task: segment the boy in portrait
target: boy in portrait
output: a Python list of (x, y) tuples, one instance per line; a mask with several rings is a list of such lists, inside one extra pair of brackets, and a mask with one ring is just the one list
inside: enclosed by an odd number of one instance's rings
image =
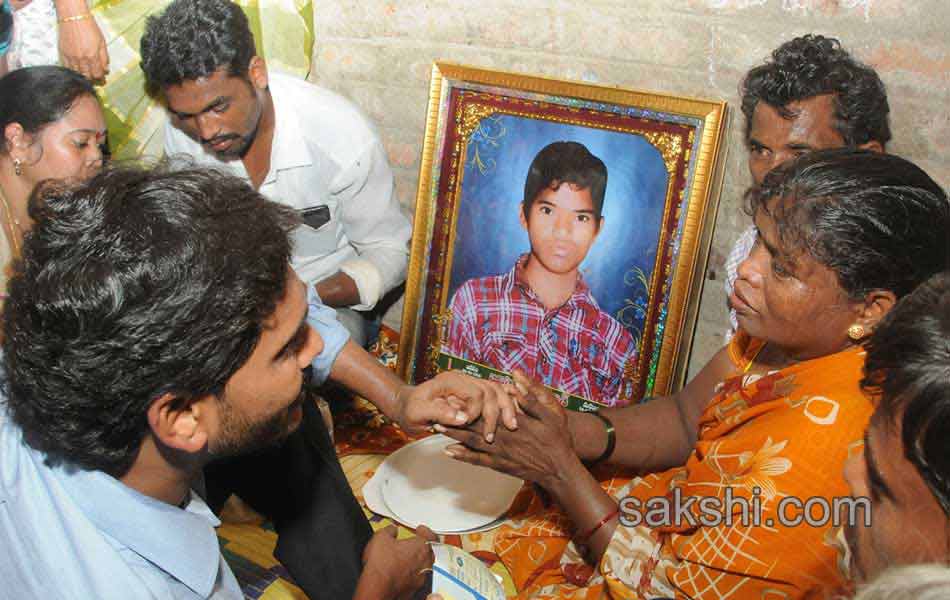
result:
[(615, 319), (601, 310), (578, 270), (603, 226), (602, 210), (608, 174), (604, 163), (579, 142), (557, 141), (543, 148), (533, 160), (527, 174), (519, 218), (530, 239), (530, 251), (519, 257), (508, 273), (470, 279), (457, 288), (450, 302), (450, 315), (442, 349), (444, 353), (506, 372), (517, 370), (558, 390), (609, 406), (626, 405), (632, 400), (631, 376), (637, 350), (631, 333)]

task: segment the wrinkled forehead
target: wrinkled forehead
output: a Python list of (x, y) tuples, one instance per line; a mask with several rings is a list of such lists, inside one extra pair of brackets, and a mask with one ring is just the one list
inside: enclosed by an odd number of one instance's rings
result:
[(761, 100), (757, 103), (748, 135), (752, 137), (763, 137), (776, 144), (780, 142), (786, 146), (816, 149), (832, 148), (843, 146), (845, 142), (836, 127), (835, 95), (831, 94), (823, 94), (799, 100), (794, 100), (782, 106), (775, 106)]

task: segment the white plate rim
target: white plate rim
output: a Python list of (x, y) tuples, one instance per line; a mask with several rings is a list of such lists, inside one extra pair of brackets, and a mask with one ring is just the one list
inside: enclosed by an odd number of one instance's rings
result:
[(422, 524), (429, 526), (436, 532), (454, 534), (469, 533), (492, 528), (504, 520), (508, 507), (523, 485), (523, 481), (508, 475), (503, 475), (519, 482), (518, 487), (514, 487), (506, 503), (506, 508), (499, 514), (494, 516), (484, 515), (482, 522), (461, 528), (446, 528), (435, 526), (413, 519), (407, 518), (405, 511), (400, 512), (397, 507), (398, 503), (394, 503), (391, 498), (387, 497), (387, 483), (391, 477), (406, 478), (403, 474), (387, 462), (400, 460), (400, 456), (410, 452), (414, 452), (418, 446), (440, 444), (449, 445), (456, 441), (440, 433), (409, 443), (386, 457), (374, 475), (381, 474), (379, 485), (379, 496), (386, 508), (390, 511), (396, 520), (413, 529)]

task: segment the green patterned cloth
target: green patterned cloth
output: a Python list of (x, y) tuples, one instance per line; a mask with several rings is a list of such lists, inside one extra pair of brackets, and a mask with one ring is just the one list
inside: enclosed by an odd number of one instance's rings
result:
[[(161, 105), (146, 93), (144, 76), (140, 68), (139, 44), (147, 15), (161, 12), (171, 0), (92, 0), (90, 6), (106, 39), (110, 62), (110, 72), (105, 83), (99, 89), (108, 127), (110, 145), (114, 158), (161, 157), (163, 149), (163, 131), (166, 115)], [(313, 6), (310, 0), (234, 0), (245, 11), (260, 55), (267, 61), (268, 68), (303, 77), (309, 73), (313, 43)]]

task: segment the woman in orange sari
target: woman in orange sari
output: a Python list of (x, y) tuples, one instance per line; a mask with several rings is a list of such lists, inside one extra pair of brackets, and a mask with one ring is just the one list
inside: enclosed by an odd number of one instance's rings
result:
[[(738, 313), (740, 333), (678, 394), (596, 414), (566, 413), (541, 386), (516, 377), (525, 398), (517, 432), (499, 431), (492, 445), (464, 429), (447, 432), (462, 443), (446, 450), (458, 459), (492, 467), (538, 483), (561, 507), (539, 514), (525, 510), (496, 535), (495, 549), (510, 570), (523, 595), (586, 598), (792, 599), (832, 597), (844, 584), (838, 572), (833, 516), (847, 504), (842, 468), (850, 453), (858, 449), (873, 406), (859, 387), (864, 356), (862, 342), (896, 301), (933, 273), (947, 268), (950, 206), (942, 189), (917, 167), (899, 157), (843, 151), (809, 154), (771, 174), (747, 198), (760, 236), (751, 255), (741, 266), (731, 303)], [(606, 460), (639, 476), (620, 486), (615, 478), (604, 489), (581, 460)], [(863, 518), (856, 506), (852, 518)]]

